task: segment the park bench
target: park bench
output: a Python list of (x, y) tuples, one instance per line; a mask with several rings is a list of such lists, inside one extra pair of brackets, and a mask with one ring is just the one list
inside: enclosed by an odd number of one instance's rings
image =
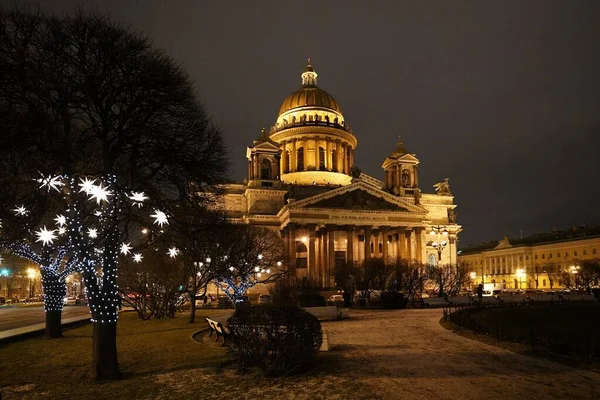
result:
[(457, 296), (453, 297), (449, 297), (447, 302), (451, 305), (456, 306), (470, 305), (473, 304), (473, 299), (469, 296)]
[(432, 307), (439, 307), (448, 305), (444, 297), (430, 297), (428, 298), (422, 298), (422, 302), (423, 306)]
[(228, 340), (230, 332), (229, 329), (220, 322), (206, 317), (206, 320), (209, 326), (210, 332), (209, 337), (212, 337), (212, 333), (216, 333), (215, 341), (218, 341), (220, 336), (223, 336), (223, 342), (222, 346), (224, 346)]

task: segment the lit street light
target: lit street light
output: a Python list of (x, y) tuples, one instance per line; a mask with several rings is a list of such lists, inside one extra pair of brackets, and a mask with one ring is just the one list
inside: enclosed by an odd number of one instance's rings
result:
[(524, 269), (520, 268), (518, 269), (516, 269), (516, 273), (515, 274), (519, 279), (519, 289), (523, 288), (522, 287), (522, 283), (521, 282), (522, 278), (526, 276)]
[(436, 235), (438, 239), (431, 244), (437, 250), (438, 254), (438, 260), (441, 261), (441, 255), (443, 250), (447, 244), (446, 239), (448, 235), (448, 231), (446, 227), (440, 226), (435, 226), (431, 228), (430, 235), (435, 237)]

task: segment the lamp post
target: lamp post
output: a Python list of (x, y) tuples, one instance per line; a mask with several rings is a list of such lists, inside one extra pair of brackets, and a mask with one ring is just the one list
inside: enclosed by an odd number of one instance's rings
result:
[(569, 268), (570, 272), (573, 277), (573, 286), (577, 287), (577, 274), (579, 273), (580, 267), (581, 266), (571, 265)]
[(447, 244), (446, 239), (449, 233), (445, 226), (433, 226), (429, 234), (437, 239), (432, 243), (433, 247), (437, 250), (438, 256), (438, 261), (441, 261), (441, 256), (443, 250)]
[(522, 287), (522, 278), (526, 275), (524, 269), (520, 268), (518, 269), (517, 269), (515, 274), (519, 280), (519, 289), (523, 288)]
[(28, 268), (27, 271), (27, 275), (29, 279), (29, 298), (32, 298), (33, 296), (33, 290), (34, 280), (36, 276), (36, 271), (32, 268)]

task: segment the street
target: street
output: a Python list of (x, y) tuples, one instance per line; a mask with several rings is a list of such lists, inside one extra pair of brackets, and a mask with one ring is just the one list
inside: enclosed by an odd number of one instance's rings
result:
[[(11, 329), (19, 328), (45, 322), (45, 315), (43, 305), (39, 304), (40, 305), (10, 305), (0, 307), (0, 332)], [(89, 308), (86, 306), (65, 306), (62, 313), (62, 319), (64, 320), (68, 318), (89, 314)]]

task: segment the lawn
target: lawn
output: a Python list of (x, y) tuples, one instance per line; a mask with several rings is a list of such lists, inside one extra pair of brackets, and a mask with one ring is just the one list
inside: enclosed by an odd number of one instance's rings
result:
[(196, 324), (187, 324), (188, 314), (177, 315), (175, 319), (140, 321), (135, 313), (124, 313), (120, 316), (117, 340), (120, 366), (123, 377), (120, 381), (99, 383), (89, 382), (88, 378), (91, 361), (91, 325), (65, 331), (62, 339), (46, 340), (42, 338), (34, 338), (9, 344), (1, 349), (2, 371), (0, 375), (0, 396), (3, 400), (18, 399), (63, 399), (67, 398), (86, 399), (205, 399), (284, 398), (304, 399), (325, 398), (330, 399), (369, 398), (365, 388), (348, 378), (331, 375), (338, 367), (337, 356), (332, 352), (319, 354), (319, 364), (307, 374), (277, 379), (263, 377), (259, 372), (238, 373), (227, 350), (204, 335), (202, 344), (191, 338), (194, 332), (205, 328), (204, 316), (220, 312), (216, 310), (198, 310)]

